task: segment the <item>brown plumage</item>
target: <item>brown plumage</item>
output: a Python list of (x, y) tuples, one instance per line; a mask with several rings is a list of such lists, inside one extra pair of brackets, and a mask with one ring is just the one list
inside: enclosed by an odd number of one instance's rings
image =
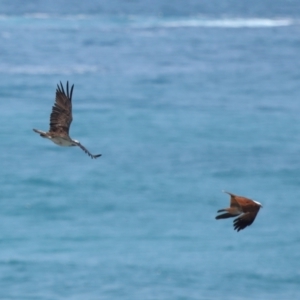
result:
[(234, 229), (239, 231), (251, 225), (255, 219), (257, 214), (259, 210), (262, 206), (260, 203), (242, 196), (238, 196), (228, 192), (224, 191), (226, 193), (230, 195), (230, 207), (228, 208), (218, 210), (218, 213), (222, 212), (226, 212), (226, 213), (216, 216), (216, 219), (221, 219), (235, 217), (240, 216), (234, 220)]
[(74, 86), (73, 84), (69, 92), (69, 84), (67, 81), (66, 88), (66, 93), (61, 82), (60, 81), (60, 85), (61, 86), (57, 85), (55, 102), (50, 116), (50, 128), (48, 132), (44, 132), (40, 130), (34, 129), (32, 130), (37, 133), (42, 137), (50, 139), (53, 142), (58, 145), (67, 147), (72, 146), (78, 146), (86, 153), (92, 158), (96, 158), (102, 155), (101, 154), (95, 155), (91, 154), (79, 141), (71, 139), (69, 135), (69, 131), (72, 120), (72, 95)]
[(66, 89), (67, 93), (65, 93), (62, 83), (60, 82), (61, 86), (57, 85), (55, 104), (52, 108), (52, 111), (50, 117), (50, 127), (49, 132), (59, 134), (64, 136), (69, 134), (69, 129), (73, 119), (72, 116), (72, 96), (74, 85), (72, 85), (70, 93), (69, 92), (69, 86), (67, 81)]

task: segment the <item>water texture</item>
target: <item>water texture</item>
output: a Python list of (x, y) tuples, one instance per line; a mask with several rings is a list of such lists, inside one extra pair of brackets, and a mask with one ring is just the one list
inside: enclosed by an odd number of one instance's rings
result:
[[(91, 300), (292, 299), (300, 299), (300, 238), (299, 234), (300, 184), (300, 107), (299, 102), (300, 58), (300, 5), (298, 1), (224, 1), (219, 5), (214, 1), (164, 1), (155, 1), (3, 1), (0, 5), (0, 124), (1, 128), (0, 269), (0, 299), (50, 300), (54, 299)], [(35, 134), (31, 128), (47, 130), (56, 87), (60, 81), (74, 83), (71, 137), (78, 140), (94, 154), (103, 153), (101, 158), (92, 161), (79, 147), (61, 148)], [(234, 231), (231, 219), (218, 221), (214, 219), (218, 209), (228, 206), (229, 198), (222, 190), (249, 197), (262, 203), (263, 207), (253, 225), (238, 233)]]

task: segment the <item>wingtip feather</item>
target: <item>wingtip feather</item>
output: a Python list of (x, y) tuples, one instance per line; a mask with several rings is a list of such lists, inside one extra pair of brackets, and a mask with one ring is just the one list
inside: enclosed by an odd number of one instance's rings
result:
[(70, 101), (72, 101), (72, 97), (74, 85), (74, 83), (71, 88), (70, 94), (70, 98), (69, 96)]
[(66, 87), (67, 97), (70, 98), (69, 95), (69, 83), (67, 80)]
[(222, 192), (234, 197), (235, 196), (237, 196), (227, 191), (223, 190), (222, 191)]

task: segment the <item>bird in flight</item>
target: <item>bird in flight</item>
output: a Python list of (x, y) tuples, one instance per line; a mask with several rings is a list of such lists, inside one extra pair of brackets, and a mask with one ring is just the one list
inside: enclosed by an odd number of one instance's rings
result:
[(218, 215), (217, 214), (216, 219), (222, 219), (234, 217), (240, 216), (234, 220), (233, 225), (235, 230), (239, 231), (251, 225), (254, 221), (259, 211), (262, 206), (259, 202), (240, 196), (235, 195), (228, 192), (222, 191), (230, 195), (230, 207), (228, 208), (218, 210), (218, 213), (225, 212), (224, 214)]
[(79, 141), (71, 139), (69, 135), (69, 131), (72, 120), (72, 96), (74, 84), (72, 86), (69, 92), (69, 84), (67, 80), (66, 89), (66, 93), (61, 82), (60, 81), (60, 85), (61, 86), (57, 85), (56, 93), (56, 97), (54, 106), (52, 107), (52, 111), (50, 117), (50, 128), (48, 132), (44, 132), (40, 130), (34, 129), (32, 130), (44, 138), (47, 138), (56, 144), (63, 147), (78, 146), (93, 159), (101, 156), (101, 154), (94, 155), (89, 152)]

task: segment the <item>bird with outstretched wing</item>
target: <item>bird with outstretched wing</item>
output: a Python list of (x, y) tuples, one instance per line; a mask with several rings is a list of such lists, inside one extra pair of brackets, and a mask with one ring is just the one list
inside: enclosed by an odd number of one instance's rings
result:
[(223, 191), (230, 195), (230, 207), (218, 210), (218, 213), (223, 212), (226, 213), (216, 216), (216, 219), (222, 219), (234, 217), (240, 216), (234, 220), (233, 225), (235, 230), (239, 231), (251, 225), (254, 221), (259, 211), (262, 206), (259, 202), (252, 200), (242, 196), (238, 196), (228, 192)]
[(67, 81), (66, 88), (66, 93), (61, 82), (60, 81), (60, 85), (61, 86), (57, 85), (55, 102), (52, 108), (52, 111), (50, 117), (50, 128), (48, 132), (44, 132), (40, 130), (34, 129), (32, 130), (44, 138), (47, 138), (56, 144), (64, 147), (77, 146), (79, 147), (92, 158), (96, 159), (96, 158), (101, 156), (101, 154), (93, 155), (77, 140), (72, 139), (69, 135), (69, 131), (72, 120), (72, 97), (74, 85), (73, 84), (70, 91), (69, 88), (69, 84)]

